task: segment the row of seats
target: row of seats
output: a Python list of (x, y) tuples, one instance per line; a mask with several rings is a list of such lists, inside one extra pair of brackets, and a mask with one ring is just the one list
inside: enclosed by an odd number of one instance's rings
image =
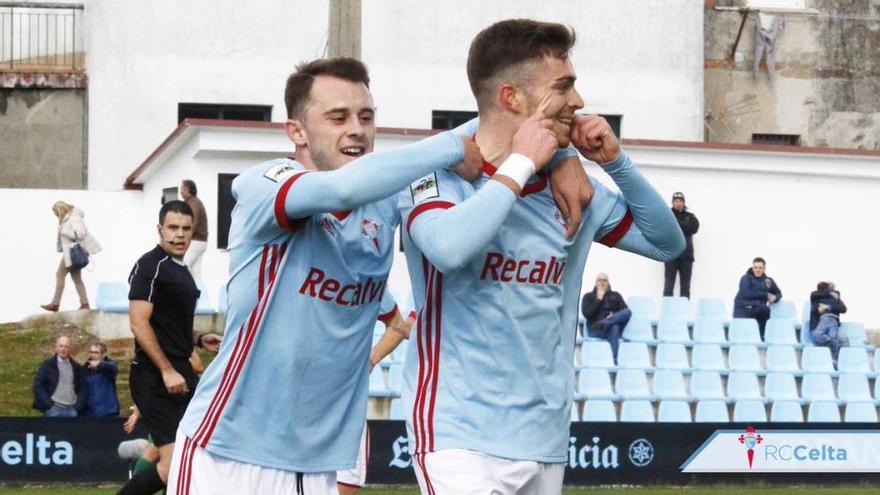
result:
[[(578, 411), (578, 403), (573, 404), (571, 416), (572, 421), (610, 422), (670, 422), (679, 423), (702, 422), (714, 422), (725, 423), (731, 421), (728, 405), (724, 401), (710, 400), (697, 402), (693, 416), (688, 402), (669, 400), (660, 402), (655, 415), (654, 407), (651, 402), (644, 400), (626, 400), (621, 403), (619, 420), (614, 402), (607, 400), (588, 400), (584, 404), (582, 417)], [(732, 422), (804, 422), (804, 413), (802, 405), (795, 401), (781, 401), (773, 403), (768, 417), (767, 408), (762, 401), (744, 400), (734, 403)], [(873, 402), (854, 402), (846, 405), (843, 417), (844, 422), (865, 423), (878, 423), (877, 408)], [(812, 402), (807, 409), (806, 421), (819, 423), (834, 422), (841, 422), (840, 408), (836, 402)]]
[[(660, 309), (658, 313), (654, 298), (650, 296), (630, 296), (626, 298), (627, 305), (633, 314), (647, 317), (656, 324), (662, 317), (675, 316), (682, 317), (692, 323), (698, 319), (719, 319), (727, 321), (729, 313), (723, 300), (718, 298), (700, 298), (697, 302), (695, 312), (691, 306), (691, 301), (683, 297), (664, 296), (660, 301)], [(771, 317), (791, 320), (799, 327), (800, 323), (797, 319), (796, 309), (794, 303), (788, 300), (783, 300), (771, 305)]]
[[(96, 306), (98, 310), (108, 313), (128, 313), (129, 309), (129, 302), (128, 298), (129, 290), (129, 284), (126, 282), (101, 282), (98, 286), (96, 296)], [(225, 286), (221, 286), (217, 291), (218, 295), (216, 306), (212, 302), (209, 291), (204, 286), (199, 285), (199, 289), (201, 293), (198, 300), (195, 314), (200, 315), (211, 315), (219, 313), (225, 313), (227, 304), (226, 291)]]
[(646, 344), (635, 342), (624, 342), (619, 345), (617, 364), (614, 363), (610, 344), (605, 341), (588, 341), (581, 345), (580, 362), (575, 362), (577, 368), (595, 368), (613, 371), (619, 369), (641, 369), (650, 373), (655, 369), (671, 369), (689, 373), (694, 370), (717, 371), (725, 374), (731, 371), (748, 371), (764, 374), (768, 372), (789, 372), (799, 376), (805, 373), (861, 373), (874, 378), (880, 370), (880, 351), (874, 351), (872, 356), (865, 348), (847, 347), (840, 349), (836, 370), (829, 347), (805, 347), (800, 353), (800, 360), (795, 347), (775, 345), (766, 348), (763, 360), (758, 346), (737, 344), (729, 347), (725, 353), (719, 344), (696, 344), (689, 353), (684, 344), (662, 343), (657, 346), (652, 363), (650, 350)]
[(657, 370), (650, 385), (645, 371), (628, 369), (617, 371), (613, 386), (610, 375), (607, 371), (598, 369), (583, 369), (578, 373), (577, 390), (574, 396), (576, 400), (589, 399), (623, 400), (634, 399), (657, 401), (674, 399), (687, 401), (716, 400), (731, 402), (742, 400), (757, 400), (769, 403), (779, 401), (797, 401), (804, 404), (816, 401), (834, 401), (841, 404), (852, 402), (880, 402), (880, 380), (875, 380), (873, 397), (867, 376), (860, 374), (841, 374), (837, 380), (836, 392), (831, 375), (825, 374), (807, 374), (802, 378), (799, 392), (795, 375), (788, 373), (770, 373), (765, 377), (763, 390), (757, 374), (749, 372), (731, 372), (727, 379), (726, 390), (720, 373), (711, 371), (695, 371), (688, 384), (679, 370)]

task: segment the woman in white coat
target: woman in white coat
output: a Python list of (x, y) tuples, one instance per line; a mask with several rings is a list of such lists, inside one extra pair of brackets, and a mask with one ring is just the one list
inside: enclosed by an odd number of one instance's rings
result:
[(57, 201), (51, 209), (59, 221), (58, 229), (57, 248), (62, 255), (56, 274), (56, 285), (54, 297), (51, 303), (40, 306), (46, 310), (52, 312), (58, 311), (64, 288), (66, 275), (70, 274), (80, 299), (80, 310), (86, 310), (90, 309), (87, 293), (81, 277), (81, 269), (72, 269), (70, 251), (73, 244), (78, 243), (87, 253), (92, 254), (99, 252), (101, 248), (96, 239), (91, 235), (86, 227), (83, 219), (84, 215), (83, 211), (63, 201)]

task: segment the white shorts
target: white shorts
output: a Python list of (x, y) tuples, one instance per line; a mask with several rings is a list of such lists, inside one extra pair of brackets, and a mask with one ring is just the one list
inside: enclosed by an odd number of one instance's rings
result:
[(341, 470), (336, 472), (337, 483), (357, 487), (362, 487), (365, 485), (367, 470), (369, 459), (369, 430), (367, 425), (365, 424), (361, 440), (355, 467), (348, 470)]
[(317, 473), (300, 473), (264, 467), (236, 461), (213, 455), (198, 446), (178, 429), (168, 480), (167, 495), (275, 494), (280, 495), (338, 495), (335, 472)]
[(564, 463), (544, 463), (532, 461), (519, 461), (500, 458), (480, 452), (462, 449), (449, 449), (414, 456), (414, 467), (422, 495), (484, 495), (488, 493), (503, 495), (561, 495), (564, 475)]

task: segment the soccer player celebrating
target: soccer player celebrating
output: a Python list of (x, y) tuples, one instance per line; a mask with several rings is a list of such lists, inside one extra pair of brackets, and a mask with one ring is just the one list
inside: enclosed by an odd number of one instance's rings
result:
[[(680, 228), (661, 198), (634, 167), (604, 118), (574, 115), (584, 104), (574, 87), (575, 75), (568, 56), (576, 35), (563, 25), (524, 20), (508, 20), (490, 26), (474, 37), (468, 59), (468, 76), (481, 116), (475, 139), (486, 159), (483, 178), (471, 184), (441, 169), (417, 181), (399, 196), (407, 260), (419, 314), (409, 345), (411, 359), (404, 372), (404, 400), (411, 413), (407, 420), (409, 443), (423, 495), (512, 494), (561, 494), (569, 436), (571, 403), (574, 387), (573, 353), (582, 273), (593, 240), (660, 260), (674, 258), (685, 247)], [(537, 120), (546, 122), (559, 146), (573, 145), (587, 158), (601, 165), (621, 190), (615, 193), (593, 179), (594, 195), (583, 215), (584, 221), (573, 238), (566, 236), (566, 226), (544, 178), (533, 174), (542, 164), (517, 154), (515, 132)]]
[[(295, 159), (274, 160), (248, 169), (233, 182), (232, 190), (237, 202), (233, 211), (230, 232), (230, 279), (227, 287), (229, 304), (224, 342), (216, 359), (206, 370), (181, 423), (170, 474), (168, 493), (336, 493), (335, 471), (353, 467), (365, 421), (368, 390), (368, 367), (372, 328), (379, 313), (389, 313), (390, 297), (383, 297), (394, 248), (393, 235), (399, 220), (395, 194), (418, 177), (460, 165), (458, 171), (479, 170), (482, 158), (474, 142), (447, 132), (401, 148), (371, 154), (375, 133), (374, 110), (366, 67), (353, 59), (331, 59), (300, 65), (287, 81), (285, 100), (288, 116), (286, 132), (296, 146)], [(531, 144), (518, 151), (537, 162), (541, 153)]]

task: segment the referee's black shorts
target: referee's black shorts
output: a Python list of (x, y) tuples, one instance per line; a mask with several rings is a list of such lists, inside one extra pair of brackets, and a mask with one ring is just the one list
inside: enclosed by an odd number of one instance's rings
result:
[(136, 355), (131, 364), (129, 381), (132, 398), (139, 410), (143, 421), (155, 444), (158, 447), (174, 442), (179, 424), (192, 397), (199, 378), (194, 373), (188, 360), (171, 360), (172, 365), (183, 377), (190, 392), (183, 394), (169, 394), (165, 386), (161, 373), (148, 358)]

